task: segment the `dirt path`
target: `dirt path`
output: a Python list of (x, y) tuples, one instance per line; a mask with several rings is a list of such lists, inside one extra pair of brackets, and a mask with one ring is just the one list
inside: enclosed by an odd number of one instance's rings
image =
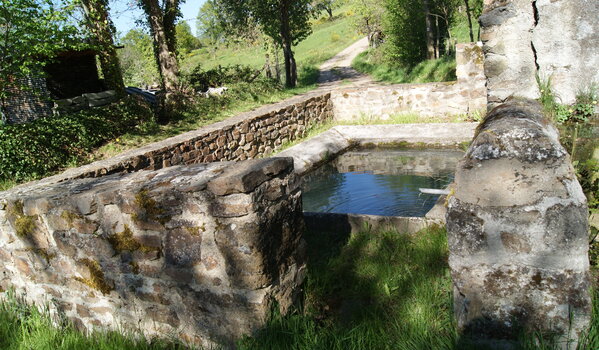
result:
[(321, 65), (320, 67), (320, 75), (318, 81), (319, 85), (324, 86), (333, 85), (337, 85), (342, 81), (348, 81), (353, 84), (357, 84), (371, 82), (371, 80), (368, 76), (358, 72), (351, 67), (351, 63), (356, 56), (362, 52), (368, 49), (368, 40), (366, 37), (361, 39), (345, 49), (335, 56)]

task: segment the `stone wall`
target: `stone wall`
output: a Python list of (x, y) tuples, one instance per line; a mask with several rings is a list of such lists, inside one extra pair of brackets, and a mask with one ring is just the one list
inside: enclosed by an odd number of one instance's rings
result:
[(571, 329), (571, 337), (576, 338), (589, 324), (591, 312), (588, 249), (588, 210), (586, 199), (578, 182), (567, 153), (560, 144), (558, 132), (542, 114), (542, 108), (538, 102), (530, 100), (512, 100), (492, 110), (479, 127), (471, 146), (458, 166), (455, 178), (455, 194), (450, 196), (446, 219), (450, 252), (449, 263), (454, 286), (454, 309), (459, 328), (467, 334), (489, 339), (499, 349), (501, 344), (497, 339), (514, 339), (522, 328), (531, 331), (549, 331), (564, 335)]
[(394, 114), (405, 113), (416, 113), (427, 116), (435, 116), (469, 114), (485, 111), (487, 102), (483, 64), (484, 59), (480, 43), (472, 43), (468, 44), (458, 44), (456, 48), (457, 82), (450, 82), (419, 84), (402, 84), (388, 85), (374, 84), (352, 88), (333, 90), (331, 96), (336, 120), (350, 120), (362, 117), (380, 117), (384, 119)]
[(9, 124), (25, 123), (41, 117), (51, 116), (53, 104), (50, 95), (46, 86), (46, 80), (42, 77), (29, 77), (18, 79), (18, 85), (8, 86), (7, 91), (9, 95), (4, 99), (0, 101), (0, 113), (3, 121)]
[(483, 14), (480, 18), (481, 28), (481, 38), (484, 44), (485, 60), (485, 73), (488, 79), (488, 96), (490, 107), (502, 102), (512, 95), (530, 98), (539, 98), (539, 91), (535, 77), (538, 74), (542, 80), (551, 80), (553, 90), (563, 103), (573, 103), (578, 90), (587, 88), (593, 83), (599, 83), (599, 24), (596, 17), (599, 12), (599, 2), (595, 0), (485, 0)]
[(299, 183), (290, 158), (270, 158), (236, 163), (218, 163), (171, 167), (167, 169), (68, 181), (48, 186), (21, 187), (0, 194), (0, 292), (13, 288), (30, 302), (50, 304), (53, 310), (65, 315), (81, 328), (103, 328), (140, 330), (148, 335), (173, 336), (193, 344), (209, 346), (216, 342), (228, 345), (243, 334), (250, 334), (263, 325), (276, 302), (284, 314), (292, 302), (304, 275), (305, 247), (302, 239), (303, 223)]
[(131, 172), (142, 170), (157, 170), (168, 166), (225, 161), (236, 161), (250, 159), (268, 155), (287, 142), (305, 135), (307, 129), (312, 125), (332, 119), (332, 108), (329, 92), (316, 91), (302, 96), (295, 97), (279, 103), (262, 107), (250, 112), (244, 113), (226, 120), (124, 153), (112, 158), (92, 163), (78, 168), (70, 169), (58, 175), (43, 179), (39, 183), (46, 184), (78, 178), (99, 177), (109, 174)]

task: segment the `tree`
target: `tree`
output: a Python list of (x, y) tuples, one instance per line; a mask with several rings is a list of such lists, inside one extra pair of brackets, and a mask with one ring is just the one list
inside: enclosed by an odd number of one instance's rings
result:
[(355, 14), (355, 20), (354, 24), (360, 33), (368, 36), (369, 44), (371, 47), (375, 47), (377, 43), (376, 37), (381, 35), (376, 35), (377, 33), (381, 33), (383, 29), (383, 22), (385, 10), (384, 2), (377, 0), (349, 0), (348, 2), (352, 10)]
[(139, 3), (145, 14), (153, 41), (154, 50), (154, 54), (157, 64), (161, 80), (162, 89), (164, 93), (160, 102), (161, 108), (158, 114), (158, 121), (161, 123), (167, 123), (171, 117), (172, 111), (175, 106), (175, 96), (180, 92), (179, 79), (179, 68), (176, 53), (176, 19), (180, 16), (179, 5), (179, 0), (165, 0), (161, 3), (157, 0), (140, 0)]
[(453, 20), (454, 14), (457, 9), (457, 1), (453, 0), (386, 0), (387, 13), (384, 28), (385, 36), (387, 40), (386, 53), (393, 61), (405, 66), (412, 66), (426, 59), (438, 58), (446, 49), (446, 40), (449, 36), (449, 28)]
[(10, 95), (12, 91), (26, 88), (22, 81), (29, 77), (43, 75), (42, 68), (61, 50), (82, 46), (82, 41), (78, 29), (67, 20), (73, 9), (70, 5), (58, 9), (51, 0), (0, 0), (0, 110), (4, 118), (6, 111), (5, 101)]
[(220, 25), (219, 18), (215, 5), (214, 0), (207, 0), (202, 6), (199, 10), (196, 23), (199, 36), (208, 40), (210, 44), (214, 45), (221, 39), (223, 34), (224, 30)]
[(85, 14), (85, 24), (93, 36), (98, 52), (99, 61), (104, 77), (105, 84), (108, 88), (116, 91), (117, 95), (121, 97), (126, 95), (120, 63), (118, 57), (114, 43), (113, 36), (116, 31), (108, 13), (109, 9), (108, 0), (80, 0)]
[(182, 21), (176, 24), (176, 33), (177, 51), (179, 56), (183, 57), (188, 54), (192, 51), (201, 47), (201, 41), (192, 34), (190, 25), (186, 21)]
[(313, 8), (319, 13), (323, 11), (326, 11), (329, 16), (329, 19), (332, 19), (333, 15), (333, 10), (336, 6), (337, 5), (337, 1), (333, 0), (313, 0), (312, 3)]
[(263, 33), (272, 38), (274, 42), (282, 47), (284, 56), (285, 74), (285, 86), (290, 87), (295, 87), (297, 82), (297, 68), (292, 46), (296, 45), (307, 37), (311, 32), (310, 22), (311, 8), (309, 0), (249, 0), (245, 1), (231, 0), (214, 0), (221, 25), (228, 30), (250, 27), (252, 21), (256, 22)]

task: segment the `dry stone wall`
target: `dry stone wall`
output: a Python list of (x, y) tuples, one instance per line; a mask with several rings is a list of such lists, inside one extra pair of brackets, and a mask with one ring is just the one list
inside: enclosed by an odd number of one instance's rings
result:
[(448, 200), (447, 225), (450, 254), (449, 261), (454, 287), (454, 309), (459, 328), (469, 335), (491, 340), (494, 347), (501, 348), (499, 339), (514, 339), (521, 327), (530, 331), (549, 331), (571, 336), (576, 339), (589, 324), (591, 312), (588, 249), (588, 210), (586, 199), (578, 182), (567, 153), (559, 142), (558, 132), (542, 113), (542, 108), (538, 102), (530, 100), (512, 100), (497, 107), (485, 118), (464, 158), (458, 165), (455, 180), (455, 193)]
[(299, 181), (294, 172), (292, 158), (271, 158), (235, 163), (229, 162), (170, 167), (159, 171), (141, 171), (135, 174), (117, 175), (68, 181), (48, 186), (36, 185), (0, 193), (0, 292), (13, 289), (39, 305), (48, 302), (54, 310), (65, 315), (81, 328), (101, 327), (140, 330), (149, 335), (174, 336), (193, 344), (207, 346), (217, 343), (228, 345), (243, 334), (250, 334), (263, 325), (276, 302), (284, 313), (293, 301), (305, 274), (305, 250), (302, 238), (303, 222)]
[(226, 120), (124, 153), (114, 157), (77, 168), (70, 169), (58, 175), (46, 178), (39, 182), (47, 184), (78, 178), (99, 177), (110, 174), (133, 172), (141, 170), (154, 170), (177, 165), (186, 165), (219, 161), (237, 161), (256, 158), (270, 154), (286, 142), (303, 136), (311, 125), (321, 123), (332, 118), (332, 108), (329, 92), (316, 92), (292, 98), (283, 102), (267, 106), (230, 118)]
[(484, 44), (485, 60), (484, 70), (488, 80), (488, 97), (491, 108), (513, 95), (530, 98), (539, 98), (539, 91), (536, 80), (536, 75), (545, 80), (551, 80), (553, 90), (563, 103), (573, 103), (577, 92), (599, 82), (599, 22), (597, 18), (599, 11), (599, 1), (593, 0), (484, 0), (484, 12), (480, 18), (481, 30), (481, 38)]
[(394, 114), (403, 113), (416, 113), (426, 116), (435, 116), (469, 114), (486, 110), (487, 100), (486, 83), (483, 66), (484, 57), (481, 43), (470, 43), (456, 45), (457, 82), (451, 82), (416, 84), (402, 84), (388, 85), (374, 84), (353, 88), (333, 90), (331, 94), (335, 120), (350, 120), (365, 117), (378, 117), (384, 119)]

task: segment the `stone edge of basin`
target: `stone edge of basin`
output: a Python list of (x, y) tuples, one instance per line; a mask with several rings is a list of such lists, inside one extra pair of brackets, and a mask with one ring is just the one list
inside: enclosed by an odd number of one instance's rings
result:
[(361, 232), (374, 232), (385, 229), (391, 229), (406, 234), (414, 234), (432, 225), (444, 225), (444, 221), (422, 217), (378, 216), (380, 215), (353, 214), (331, 213), (304, 212), (304, 219), (307, 230), (316, 231), (329, 232), (338, 235), (344, 236)]
[(465, 142), (470, 142), (473, 137), (478, 123), (420, 123), (416, 124), (366, 125), (348, 125), (336, 126), (310, 139), (285, 150), (272, 157), (290, 157), (294, 159), (295, 172), (301, 176), (355, 145), (388, 145), (392, 144), (423, 147), (455, 147)]
[[(388, 145), (392, 144), (440, 147), (454, 147), (472, 140), (478, 123), (421, 123), (417, 124), (365, 125), (336, 126), (308, 140), (296, 145), (273, 156), (274, 157), (288, 157), (293, 158), (295, 171), (300, 176), (305, 174), (347, 150), (354, 145)], [(324, 223), (330, 226), (353, 233), (361, 230), (366, 223), (372, 228), (387, 226), (391, 225), (405, 229), (407, 233), (414, 233), (432, 224), (445, 224), (445, 209), (446, 196), (442, 195), (437, 201), (431, 210), (423, 217), (378, 216), (354, 214), (313, 213), (305, 212), (304, 215), (307, 220)], [(420, 224), (414, 226), (414, 221)], [(419, 228), (414, 232), (413, 227)]]

